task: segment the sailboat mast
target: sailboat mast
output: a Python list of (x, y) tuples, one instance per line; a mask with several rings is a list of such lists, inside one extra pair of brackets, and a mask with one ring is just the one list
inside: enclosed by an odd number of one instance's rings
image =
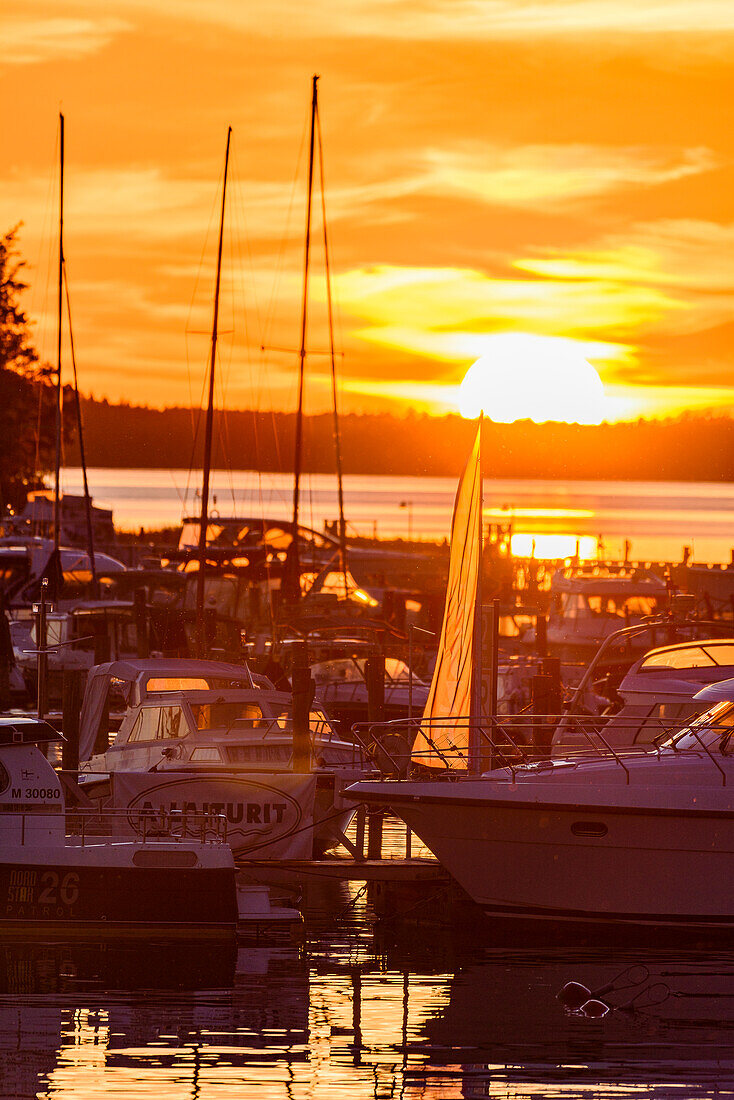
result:
[(57, 358), (55, 404), (55, 471), (53, 521), (53, 536), (54, 550), (59, 548), (61, 523), (60, 484), (62, 420), (62, 386), (61, 363), (63, 308), (63, 265), (64, 261), (63, 240), (64, 190), (64, 116), (60, 112), (60, 178), (59, 223), (58, 286), (57, 339)]
[(329, 329), (332, 388), (332, 400), (338, 495), (340, 557), (346, 598), (347, 592), (347, 559), (346, 526), (344, 508), (343, 475), (337, 392), (336, 365), (329, 251), (325, 200), (323, 150), (320, 121), (320, 116), (317, 111), (318, 144), (322, 216)]
[(315, 128), (318, 98), (317, 88), (318, 76), (314, 75), (312, 79), (312, 92), (309, 159), (306, 219), (303, 293), (301, 323), (301, 337), (299, 355), (299, 380), (295, 443), (293, 513), (292, 571), (294, 592), (290, 595), (297, 595), (300, 590), (300, 558), (298, 536), (300, 483), (302, 460), (303, 432), (303, 401), (307, 327), (308, 293), (314, 160)]
[(485, 674), (483, 666), (483, 604), (482, 581), (483, 547), (483, 491), (482, 468), (482, 435), (484, 412), (480, 410), (478, 428), (479, 440), (478, 471), (479, 485), (477, 547), (477, 565), (476, 586), (474, 596), (474, 627), (472, 643), (473, 650), (469, 738), (469, 770), (477, 773), (482, 770), (482, 736), (480, 730), (485, 716), (482, 713), (482, 685)]
[(223, 241), (227, 177), (231, 135), (232, 129), (230, 125), (227, 134), (222, 195), (213, 314), (209, 375), (208, 399), (205, 428), (204, 456), (198, 553), (199, 565), (197, 580), (196, 617), (198, 657), (203, 658), (206, 652), (206, 634), (204, 618), (206, 552), (206, 543), (208, 524), (209, 487), (211, 466), (215, 384), (215, 371)]

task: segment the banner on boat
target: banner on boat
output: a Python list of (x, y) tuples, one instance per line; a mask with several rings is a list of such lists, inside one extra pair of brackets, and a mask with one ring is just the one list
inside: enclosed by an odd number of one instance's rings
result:
[(209, 818), (226, 819), (226, 837), (236, 857), (259, 859), (306, 859), (312, 857), (316, 776), (287, 773), (258, 773), (256, 777), (219, 777), (194, 772), (162, 773), (117, 772), (112, 774), (112, 795), (114, 808), (128, 810), (127, 826), (130, 832), (137, 834), (144, 828), (151, 835), (150, 823), (158, 812), (170, 819), (170, 814), (181, 815), (183, 827), (191, 833)]
[(469, 737), (469, 720), (472, 710), (476, 600), (480, 569), (481, 501), (481, 424), (457, 491), (452, 521), (449, 572), (445, 608), (436, 664), (421, 728), (413, 745), (413, 761), (426, 766), (444, 768), (466, 768), (468, 763)]

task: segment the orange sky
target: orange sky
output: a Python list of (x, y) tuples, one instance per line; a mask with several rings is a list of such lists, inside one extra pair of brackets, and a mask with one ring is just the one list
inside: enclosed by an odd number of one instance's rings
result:
[[(26, 0), (2, 19), (5, 114), (0, 169), (0, 229), (22, 222), (21, 246), (30, 267), (25, 307), (36, 321), (37, 347), (50, 359), (55, 354), (54, 286), (58, 111), (66, 113), (66, 249), (81, 386), (95, 395), (157, 405), (199, 403), (203, 386), (215, 259), (217, 210), (227, 124), (234, 129), (223, 282), (220, 399), (235, 407), (293, 407), (297, 365), (296, 354), (260, 351), (260, 345), (298, 346), (309, 78), (318, 71), (344, 409), (455, 409), (458, 384), (474, 359), (492, 350), (491, 334), (523, 333), (572, 341), (602, 376), (609, 419), (703, 408), (734, 409), (731, 357), (734, 331), (734, 4), (729, 0), (291, 0)], [(318, 353), (327, 349), (322, 251), (315, 248), (310, 346)], [(328, 359), (316, 354), (308, 361), (307, 412), (328, 403)]]

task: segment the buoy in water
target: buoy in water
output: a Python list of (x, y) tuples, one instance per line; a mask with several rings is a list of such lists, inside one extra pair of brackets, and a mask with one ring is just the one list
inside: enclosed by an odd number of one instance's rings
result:
[(590, 999), (592, 995), (590, 989), (578, 982), (574, 981), (568, 981), (562, 988), (557, 995), (557, 999), (565, 1006), (573, 1010), (577, 1010)]

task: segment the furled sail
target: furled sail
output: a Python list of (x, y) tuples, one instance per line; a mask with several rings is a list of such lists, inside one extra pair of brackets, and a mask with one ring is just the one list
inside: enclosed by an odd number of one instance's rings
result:
[(481, 558), (481, 421), (475, 441), (457, 490), (452, 521), (449, 572), (445, 608), (436, 664), (422, 723), (413, 747), (413, 762), (427, 766), (445, 768), (464, 768), (468, 767), (469, 735), (468, 721), (472, 711), (476, 602)]

